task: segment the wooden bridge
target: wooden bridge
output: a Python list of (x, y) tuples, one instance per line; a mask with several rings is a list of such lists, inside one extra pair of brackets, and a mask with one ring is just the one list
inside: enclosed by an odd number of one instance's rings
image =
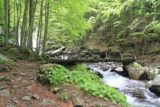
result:
[(84, 62), (94, 62), (92, 63), (101, 62), (115, 62), (130, 63), (134, 62), (136, 60), (136, 56), (132, 54), (125, 55), (120, 53), (121, 52), (79, 52), (73, 53), (59, 52), (61, 53), (49, 54), (48, 53), (47, 58), (50, 63), (69, 63)]

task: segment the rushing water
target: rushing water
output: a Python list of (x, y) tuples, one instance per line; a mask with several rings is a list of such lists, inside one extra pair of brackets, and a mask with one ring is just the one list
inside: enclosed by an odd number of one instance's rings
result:
[(94, 71), (101, 73), (103, 76), (102, 81), (108, 85), (114, 87), (124, 94), (126, 96), (128, 103), (134, 107), (160, 107), (160, 98), (158, 97), (147, 89), (145, 86), (145, 83), (141, 81), (133, 80), (130, 79), (122, 76), (114, 72), (110, 72), (110, 70), (104, 71), (99, 68), (100, 67), (95, 67), (99, 64), (97, 63), (98, 64), (93, 63), (95, 64), (88, 64), (88, 67)]

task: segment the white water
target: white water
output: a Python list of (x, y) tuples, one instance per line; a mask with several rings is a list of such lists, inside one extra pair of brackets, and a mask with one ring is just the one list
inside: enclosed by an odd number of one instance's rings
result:
[[(93, 71), (100, 72), (103, 76), (103, 77), (102, 81), (106, 84), (110, 86), (114, 87), (124, 94), (126, 96), (128, 103), (134, 107), (160, 107), (160, 98), (158, 97), (147, 89), (146, 87), (145, 89), (145, 83), (140, 81), (128, 79), (128, 78), (121, 76), (114, 72), (110, 72), (110, 70), (106, 71), (103, 71), (95, 66), (97, 64), (90, 64), (87, 66), (93, 70)], [(141, 99), (136, 97), (135, 94), (135, 93), (139, 95), (142, 95), (146, 98), (141, 98)]]

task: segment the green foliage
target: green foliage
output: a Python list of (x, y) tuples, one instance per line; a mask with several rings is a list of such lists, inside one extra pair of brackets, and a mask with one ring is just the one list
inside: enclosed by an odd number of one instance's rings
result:
[(4, 23), (4, 21), (3, 18), (4, 20), (3, 13), (4, 15), (3, 8), (3, 1), (5, 0), (0, 0), (0, 14), (1, 12), (0, 17), (0, 25)]
[(115, 89), (106, 85), (103, 83), (101, 81), (99, 77), (93, 73), (92, 73), (85, 68), (84, 65), (78, 65), (73, 68), (74, 69), (70, 71), (64, 67), (60, 65), (56, 65), (56, 66), (49, 68), (45, 71), (42, 73), (43, 77), (47, 78), (52, 85), (58, 85), (64, 83), (62, 82), (66, 82), (77, 85), (79, 87), (83, 90), (91, 94), (91, 95), (106, 99), (108, 99), (116, 103), (120, 104), (124, 107), (128, 107), (127, 106), (126, 98), (120, 93)]
[(61, 93), (61, 96), (60, 94), (59, 99), (63, 101), (67, 101), (69, 99), (69, 95), (68, 97), (67, 93), (63, 92), (65, 93)]
[(56, 1), (51, 2), (55, 5), (50, 9), (52, 9), (50, 15), (49, 34), (50, 38), (52, 38), (55, 40), (53, 41), (58, 41), (64, 43), (73, 43), (75, 41), (80, 39), (85, 36), (85, 32), (90, 26), (90, 25), (84, 17), (83, 17), (87, 8), (87, 0), (62, 0), (55, 2)]
[[(90, 11), (94, 10), (95, 13), (90, 15), (89, 19), (95, 17), (96, 19), (93, 29), (93, 33), (95, 33), (95, 31), (100, 29), (101, 27), (105, 26), (105, 28), (100, 32), (105, 32), (106, 34), (101, 36), (106, 36), (107, 42), (109, 43), (115, 41), (115, 43), (128, 43), (133, 41), (140, 43), (139, 37), (142, 41), (141, 40), (141, 44), (146, 45), (144, 42), (158, 40), (160, 36), (159, 37), (160, 26), (159, 22), (160, 18), (159, 9), (160, 5), (160, 1), (154, 0), (106, 0), (101, 0), (96, 3), (96, 5), (91, 5), (93, 9)], [(97, 31), (97, 36), (99, 36), (99, 34)]]
[(2, 35), (0, 35), (0, 43), (4, 43), (4, 36)]
[(0, 64), (2, 64), (8, 61), (7, 57), (3, 56), (5, 55), (0, 54)]

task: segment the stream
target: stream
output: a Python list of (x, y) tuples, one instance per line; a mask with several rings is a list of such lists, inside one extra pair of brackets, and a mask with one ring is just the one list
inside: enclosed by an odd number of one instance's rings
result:
[(117, 89), (126, 96), (128, 104), (134, 107), (160, 107), (160, 97), (157, 96), (151, 92), (145, 86), (145, 82), (140, 81), (136, 80), (133, 80), (126, 77), (124, 77), (120, 75), (115, 72), (111, 72), (110, 70), (112, 69), (106, 70), (102, 70), (98, 63), (91, 63), (86, 65), (95, 72), (98, 72), (102, 74), (103, 76), (102, 81), (106, 84), (110, 86), (115, 87)]

